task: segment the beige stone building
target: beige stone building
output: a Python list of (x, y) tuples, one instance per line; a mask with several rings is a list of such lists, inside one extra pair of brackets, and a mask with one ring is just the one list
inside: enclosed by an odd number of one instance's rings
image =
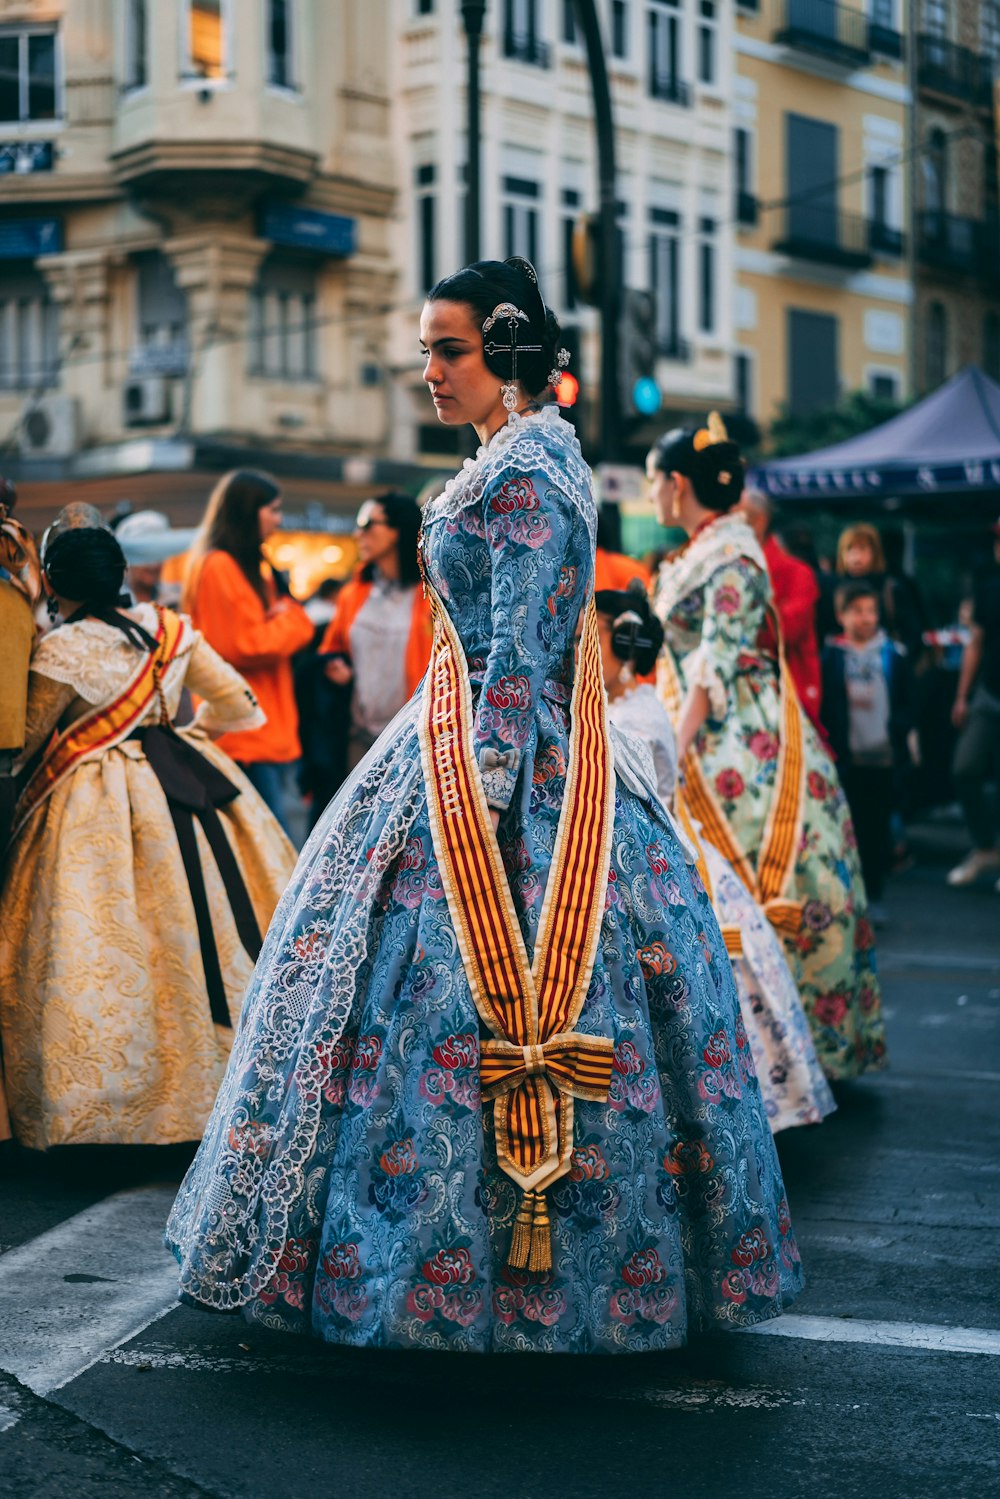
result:
[(920, 393), (931, 389), (966, 364), (977, 364), (995, 379), (1000, 379), (1000, 210), (994, 80), (1000, 61), (1000, 0), (920, 0), (916, 56), (915, 259), (916, 264), (915, 349), (916, 380)]
[(0, 0), (0, 446), (30, 508), (57, 500), (56, 480), (89, 478), (88, 491), (109, 500), (125, 495), (144, 503), (177, 500), (187, 519), (200, 506), (212, 474), (236, 462), (257, 462), (287, 475), (292, 506), (347, 504), (372, 476), (371, 454), (386, 449), (389, 406), (385, 335), (395, 284), (391, 240), (396, 191), (389, 87), (391, 0), (129, 0)]
[(737, 53), (734, 144), (735, 212), (740, 227), (736, 249), (736, 372), (740, 404), (765, 428), (784, 408), (796, 413), (836, 403), (845, 393), (862, 387), (895, 398), (908, 394), (912, 285), (907, 258), (907, 125), (910, 94), (905, 75), (905, 0), (737, 0)]

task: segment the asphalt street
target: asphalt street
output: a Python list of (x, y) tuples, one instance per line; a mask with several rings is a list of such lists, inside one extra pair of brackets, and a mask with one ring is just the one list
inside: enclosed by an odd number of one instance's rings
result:
[(423, 1499), (470, 1494), (487, 1499), (585, 1499), (630, 1493), (685, 1499), (939, 1499), (982, 1499), (1000, 1492), (1000, 901), (989, 883), (969, 892), (946, 889), (943, 871), (961, 849), (957, 829), (937, 827), (918, 832), (919, 863), (889, 887), (890, 924), (880, 942), (892, 1064), (889, 1073), (838, 1089), (839, 1112), (820, 1127), (783, 1134), (778, 1141), (809, 1284), (791, 1314), (759, 1331), (701, 1339), (679, 1354), (631, 1359), (501, 1359), (334, 1351), (173, 1304), (173, 1266), (158, 1244), (163, 1220), (185, 1163), (185, 1151), (6, 1155), (0, 1168), (0, 1493), (6, 1499), (116, 1499), (120, 1496), (232, 1499)]

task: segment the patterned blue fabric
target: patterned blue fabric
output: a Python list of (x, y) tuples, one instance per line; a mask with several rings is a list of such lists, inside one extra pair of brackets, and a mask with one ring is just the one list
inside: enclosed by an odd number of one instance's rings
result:
[[(505, 1264), (519, 1193), (495, 1163), (491, 1106), (482, 1107), (478, 1083), (479, 1021), (461, 963), (430, 837), (413, 703), (386, 731), (319, 822), (276, 914), (247, 996), (231, 1064), (203, 1144), (182, 1188), (168, 1230), (188, 1298), (267, 1324), (346, 1344), (488, 1351), (630, 1352), (677, 1347), (691, 1328), (744, 1326), (776, 1314), (799, 1291), (801, 1270), (772, 1140), (738, 1008), (731, 968), (709, 902), (659, 807), (618, 785), (612, 862), (598, 959), (578, 1029), (615, 1042), (613, 1083), (607, 1104), (577, 1102), (573, 1169), (549, 1191), (555, 1270), (545, 1275), (509, 1271)], [(498, 836), (529, 953), (536, 933), (565, 783), (575, 624), (592, 582), (593, 554), (589, 477), (569, 426), (546, 412), (505, 433), (473, 467), (458, 501), (429, 507), (423, 540), (426, 567), (458, 628), (477, 689), (476, 745), (490, 800), (504, 810)]]

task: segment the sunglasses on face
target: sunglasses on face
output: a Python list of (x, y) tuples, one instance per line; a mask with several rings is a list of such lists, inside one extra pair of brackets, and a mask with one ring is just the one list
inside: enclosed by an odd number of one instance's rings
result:
[(374, 527), (387, 525), (386, 521), (380, 518), (375, 517), (371, 517), (364, 521), (356, 524), (355, 530), (361, 532), (368, 531)]

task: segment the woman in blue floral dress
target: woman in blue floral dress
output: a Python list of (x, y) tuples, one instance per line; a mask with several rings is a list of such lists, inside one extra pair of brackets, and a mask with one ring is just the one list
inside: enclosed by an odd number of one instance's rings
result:
[[(613, 732), (611, 861), (592, 912), (596, 954), (576, 1028), (585, 1047), (606, 1048), (609, 1071), (599, 1100), (578, 1093), (566, 1155), (545, 1195), (551, 1230), (551, 1269), (514, 1264), (517, 1217), (527, 1199), (499, 1163), (497, 1103), (483, 1100), (490, 1038), (470, 989), (470, 949), (454, 916), (423, 749), (430, 675), (337, 794), (311, 836), (273, 921), (247, 995), (230, 1067), (200, 1151), (180, 1191), (168, 1228), (186, 1299), (339, 1344), (480, 1351), (635, 1352), (678, 1347), (692, 1329), (739, 1328), (778, 1314), (801, 1288), (801, 1269), (777, 1161), (739, 1011), (729, 962), (711, 907), (657, 800), (647, 761)], [(526, 262), (482, 262), (433, 289), (420, 321), (427, 380), (441, 421), (474, 424), (483, 446), (424, 514), (423, 563), (467, 676), (473, 770), (486, 797), (482, 821), (499, 846), (520, 941), (530, 950), (547, 918), (543, 903), (569, 778), (576, 622), (592, 591), (596, 509), (576, 437), (555, 406), (536, 406), (556, 359), (557, 328)], [(529, 1075), (544, 1047), (523, 1047)]]
[(782, 676), (767, 565), (756, 539), (736, 506), (742, 491), (742, 462), (735, 446), (710, 419), (710, 428), (668, 432), (648, 457), (653, 501), (662, 524), (684, 527), (690, 540), (663, 563), (655, 587), (655, 607), (665, 628), (667, 645), (659, 667), (659, 687), (677, 685), (673, 703), (679, 762), (698, 783), (706, 817), (734, 847), (716, 843), (735, 866), (744, 860), (750, 881), (759, 878), (783, 780), (789, 800), (787, 856), (776, 909), (789, 963), (796, 977), (820, 1061), (830, 1079), (848, 1079), (885, 1065), (885, 1040), (873, 938), (853, 828), (833, 762), (801, 708), (786, 673)]

